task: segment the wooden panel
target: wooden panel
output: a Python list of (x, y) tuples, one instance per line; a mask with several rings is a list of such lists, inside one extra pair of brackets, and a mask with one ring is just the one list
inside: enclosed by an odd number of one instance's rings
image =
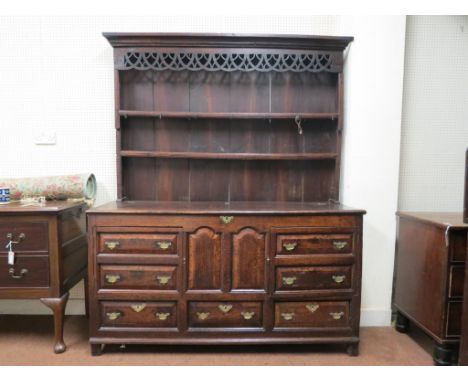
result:
[(446, 304), (448, 267), (448, 252), (445, 242), (445, 231), (435, 226), (409, 218), (399, 217), (398, 242), (396, 260), (396, 280), (394, 301), (397, 309), (414, 320), (432, 334), (440, 338), (445, 338), (444, 322), (443, 318)]
[(292, 72), (278, 73), (271, 73), (272, 83), (271, 97), (272, 101), (272, 112), (338, 112), (338, 98), (337, 75), (329, 73), (290, 73)]
[(153, 71), (145, 71), (129, 70), (119, 72), (120, 80), (120, 94), (117, 95), (120, 97), (120, 104), (122, 109), (137, 110), (153, 110)]
[(86, 233), (86, 221), (84, 207), (82, 211), (81, 207), (79, 210), (75, 209), (70, 213), (64, 214), (59, 217), (59, 240), (62, 245), (69, 241), (74, 239)]
[(123, 189), (123, 196), (130, 200), (156, 200), (156, 192), (155, 181), (154, 181), (156, 173), (155, 166), (155, 160), (152, 158), (122, 158), (122, 165)]
[[(13, 267), (7, 264), (7, 255), (0, 255), (0, 288), (13, 288), (36, 287), (48, 287), (50, 275), (49, 266), (49, 257), (38, 254), (32, 255), (15, 255), (15, 264)], [(9, 273), (9, 269), (15, 269), (14, 276), (23, 276), (15, 279)], [(27, 270), (27, 272), (22, 275), (22, 270)]]
[(137, 289), (160, 290), (173, 290), (177, 289), (177, 266), (153, 266), (131, 265), (104, 265), (100, 267), (100, 288), (109, 289)]
[(351, 279), (351, 266), (322, 266), (320, 267), (278, 267), (276, 270), (276, 289), (280, 291), (283, 290), (304, 290), (327, 289), (345, 289), (350, 288), (352, 284)]
[[(7, 253), (8, 251), (6, 245), (10, 242), (6, 235), (11, 234), (14, 241), (20, 240), (18, 244), (13, 244), (13, 249), (15, 252), (34, 251), (48, 251), (49, 246), (48, 239), (48, 225), (47, 221), (42, 222), (38, 222), (16, 221), (12, 219), (7, 222), (0, 222), (0, 253)], [(20, 234), (24, 234), (24, 238), (19, 240)]]
[(459, 266), (453, 266), (450, 268), (449, 285), (449, 297), (452, 298), (462, 297), (463, 293), (465, 273), (465, 268), (464, 264)]
[(107, 327), (150, 327), (173, 328), (177, 326), (177, 314), (176, 303), (172, 302), (144, 302), (140, 301), (134, 302), (108, 302), (106, 301), (101, 303), (101, 318), (102, 326)]
[(228, 161), (208, 160), (190, 160), (190, 201), (227, 201), (229, 197), (229, 180)]
[(455, 302), (448, 302), (447, 327), (446, 334), (448, 337), (459, 337), (461, 333), (461, 329), (462, 307), (462, 301), (457, 301)]
[(189, 79), (190, 73), (186, 71), (182, 71), (176, 72), (168, 70), (169, 71), (157, 71), (153, 72), (153, 84), (154, 102), (153, 109), (159, 111), (189, 111), (190, 102), (189, 97), (190, 92), (189, 87)]
[(275, 304), (275, 327), (281, 328), (286, 327), (344, 327), (349, 326), (349, 302), (345, 301), (307, 301), (303, 302), (280, 302)]
[(266, 290), (265, 269), (265, 259), (267, 255), (265, 251), (266, 235), (258, 232), (251, 228), (245, 228), (232, 236), (232, 289), (257, 289)]
[(262, 324), (262, 302), (240, 302), (225, 301), (221, 302), (189, 302), (189, 327), (196, 327), (227, 328), (234, 327), (260, 327)]
[(349, 253), (353, 251), (352, 234), (278, 234), (277, 239), (276, 248), (277, 254), (286, 255), (336, 253)]
[(99, 235), (99, 251), (103, 253), (138, 253), (161, 254), (177, 254), (177, 234), (172, 233), (168, 234), (156, 233), (158, 234), (130, 233), (105, 233)]
[(188, 289), (221, 289), (221, 238), (220, 234), (215, 232), (209, 228), (204, 227), (189, 235), (188, 261), (189, 265), (188, 270)]
[(231, 80), (231, 73), (219, 71), (217, 72), (207, 72), (201, 71), (190, 73), (190, 111), (197, 112), (228, 112), (230, 103), (230, 96), (229, 96)]

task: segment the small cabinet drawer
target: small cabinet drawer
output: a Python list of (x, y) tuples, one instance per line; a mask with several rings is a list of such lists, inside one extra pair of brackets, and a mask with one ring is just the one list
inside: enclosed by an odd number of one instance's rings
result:
[(448, 309), (446, 331), (446, 335), (449, 337), (459, 337), (461, 334), (462, 309), (462, 301), (454, 301), (448, 303)]
[(122, 266), (118, 265), (104, 265), (100, 267), (100, 287), (107, 289), (130, 289), (173, 290), (177, 289), (177, 266), (146, 266), (126, 265)]
[(189, 325), (192, 327), (217, 327), (221, 328), (232, 327), (262, 327), (262, 302), (191, 302), (189, 305)]
[(315, 267), (278, 267), (276, 270), (276, 290), (280, 291), (287, 290), (303, 290), (326, 289), (347, 289), (351, 287), (351, 266), (317, 266)]
[(106, 327), (154, 327), (171, 328), (177, 326), (177, 311), (175, 302), (101, 302), (101, 315), (102, 325)]
[(465, 262), (466, 257), (467, 241), (467, 229), (457, 230), (455, 229), (450, 232), (450, 249), (449, 247), (450, 257), (451, 261), (460, 262)]
[(345, 327), (349, 326), (349, 302), (345, 301), (311, 301), (307, 302), (280, 302), (275, 304), (275, 327)]
[(352, 252), (352, 234), (279, 234), (277, 237), (277, 254), (286, 255), (292, 254), (293, 255), (331, 253), (348, 253)]
[(136, 233), (126, 233), (124, 234), (101, 234), (99, 241), (99, 251), (102, 253), (113, 253), (158, 254), (177, 254), (177, 234), (158, 234)]
[(464, 282), (465, 274), (465, 266), (459, 265), (461, 266), (452, 266), (450, 269), (450, 277), (449, 294), (449, 298), (455, 298), (463, 296)]
[(17, 255), (16, 257), (14, 266), (8, 265), (6, 255), (0, 255), (0, 288), (42, 287), (49, 287), (49, 260), (48, 256), (40, 255), (34, 254), (36, 255)]
[(17, 252), (32, 251), (42, 251), (47, 252), (49, 247), (48, 240), (48, 224), (46, 221), (28, 222), (16, 222), (13, 220), (10, 222), (0, 222), (0, 252), (6, 252), (9, 250), (5, 247), (11, 239), (13, 242), (13, 251)]

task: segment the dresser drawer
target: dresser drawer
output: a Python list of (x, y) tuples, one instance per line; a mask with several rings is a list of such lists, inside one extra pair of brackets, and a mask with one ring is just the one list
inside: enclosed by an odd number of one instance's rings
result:
[(317, 266), (315, 267), (278, 267), (276, 270), (276, 290), (280, 291), (287, 290), (303, 290), (326, 289), (347, 289), (351, 287), (351, 266)]
[(48, 256), (35, 254), (33, 255), (15, 255), (15, 265), (13, 266), (8, 265), (6, 255), (0, 255), (0, 288), (6, 287), (9, 288), (34, 287), (49, 287), (49, 260)]
[(177, 254), (177, 234), (164, 234), (134, 233), (123, 233), (121, 234), (101, 234), (99, 238), (99, 251), (102, 253), (111, 253), (162, 254)]
[(345, 301), (314, 301), (312, 302), (279, 302), (275, 304), (275, 327), (349, 327), (349, 302)]
[(109, 289), (130, 289), (173, 290), (177, 289), (177, 266), (151, 266), (129, 265), (119, 266), (121, 265), (102, 265), (100, 268), (100, 288)]
[(101, 314), (102, 326), (109, 327), (153, 327), (172, 328), (177, 326), (177, 311), (175, 302), (101, 302)]
[(461, 334), (462, 307), (462, 301), (456, 301), (454, 302), (449, 302), (448, 305), (447, 323), (446, 328), (446, 335), (449, 337), (459, 337)]
[(10, 239), (19, 243), (13, 243), (13, 250), (16, 252), (31, 251), (43, 251), (47, 252), (49, 247), (48, 240), (48, 223), (39, 221), (37, 222), (26, 222), (20, 221), (16, 222), (13, 220), (6, 222), (0, 222), (0, 252), (7, 252), (8, 249), (4, 247), (9, 243)]
[(277, 237), (277, 254), (286, 255), (316, 254), (329, 253), (348, 253), (352, 252), (352, 234), (279, 234)]
[(449, 298), (455, 298), (463, 296), (464, 282), (465, 274), (465, 265), (460, 265), (458, 266), (454, 266), (450, 267), (450, 274), (449, 281), (450, 279), (449, 288)]
[(217, 327), (221, 328), (232, 327), (262, 327), (262, 302), (189, 302), (189, 326), (194, 327)]

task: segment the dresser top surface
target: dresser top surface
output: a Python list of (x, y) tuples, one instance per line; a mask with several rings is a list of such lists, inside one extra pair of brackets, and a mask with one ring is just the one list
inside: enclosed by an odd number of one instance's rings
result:
[(85, 202), (79, 201), (74, 202), (70, 201), (47, 201), (44, 205), (40, 205), (22, 204), (18, 201), (14, 200), (7, 204), (0, 204), (0, 214), (19, 214), (23, 213), (27, 214), (34, 213), (57, 213), (82, 204)]
[(152, 214), (260, 214), (270, 215), (287, 214), (365, 214), (364, 210), (355, 209), (344, 206), (342, 204), (328, 203), (305, 203), (283, 202), (195, 202), (167, 202), (145, 201), (114, 201), (92, 209), (88, 210), (87, 213), (95, 213)]
[(468, 228), (468, 224), (463, 223), (463, 212), (397, 212), (397, 216), (408, 219), (416, 220), (439, 226), (444, 227), (453, 227)]

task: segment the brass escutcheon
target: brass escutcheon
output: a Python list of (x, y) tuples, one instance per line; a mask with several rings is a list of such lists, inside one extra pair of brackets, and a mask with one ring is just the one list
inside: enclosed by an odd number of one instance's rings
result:
[(313, 313), (319, 308), (319, 304), (314, 303), (312, 304), (306, 304), (306, 306), (307, 310), (311, 312), (312, 313)]
[(116, 241), (105, 241), (105, 245), (108, 249), (112, 250), (116, 249), (119, 245), (120, 247), (120, 242)]
[(282, 277), (283, 283), (286, 285), (293, 285), (295, 281), (297, 278), (294, 276), (290, 277)]
[(159, 284), (164, 285), (168, 284), (168, 283), (171, 278), (171, 276), (167, 276), (159, 275), (158, 274), (157, 279), (159, 283)]
[(107, 316), (109, 320), (117, 320), (120, 316), (121, 318), (122, 313), (119, 311), (115, 311), (117, 312), (110, 312), (106, 313)]
[(340, 319), (344, 316), (344, 312), (330, 312), (330, 316), (335, 320), (339, 320)]
[(140, 303), (142, 304), (135, 304), (131, 305), (131, 309), (138, 313), (142, 311), (146, 308), (146, 304), (144, 303)]
[(332, 275), (332, 279), (337, 283), (341, 283), (345, 280), (346, 276), (344, 275)]
[(228, 224), (233, 221), (234, 217), (235, 216), (220, 216), (220, 220), (225, 224)]
[(333, 246), (337, 249), (343, 249), (347, 244), (347, 242), (345, 241), (333, 241)]
[(105, 277), (107, 283), (113, 284), (119, 282), (121, 278), (121, 276), (117, 274), (106, 274)]
[(159, 247), (160, 248), (164, 250), (165, 250), (171, 247), (172, 245), (173, 244), (169, 241), (157, 241), (156, 243)]
[(196, 312), (196, 314), (200, 320), (205, 320), (209, 317), (210, 313), (208, 312)]
[(245, 318), (243, 319), (248, 320), (252, 319), (255, 314), (254, 312), (241, 312), (241, 315)]
[(223, 312), (223, 313), (227, 313), (231, 310), (233, 306), (231, 305), (227, 305), (222, 304), (218, 305), (219, 310)]
[(288, 321), (293, 319), (295, 314), (296, 313), (281, 313), (281, 315), (283, 318), (283, 319)]
[(283, 246), (286, 251), (292, 251), (296, 248), (297, 244), (297, 242), (292, 242), (288, 243), (283, 243)]
[(159, 320), (163, 321), (167, 320), (167, 319), (170, 315), (170, 313), (156, 312), (155, 313), (156, 317), (157, 316)]

